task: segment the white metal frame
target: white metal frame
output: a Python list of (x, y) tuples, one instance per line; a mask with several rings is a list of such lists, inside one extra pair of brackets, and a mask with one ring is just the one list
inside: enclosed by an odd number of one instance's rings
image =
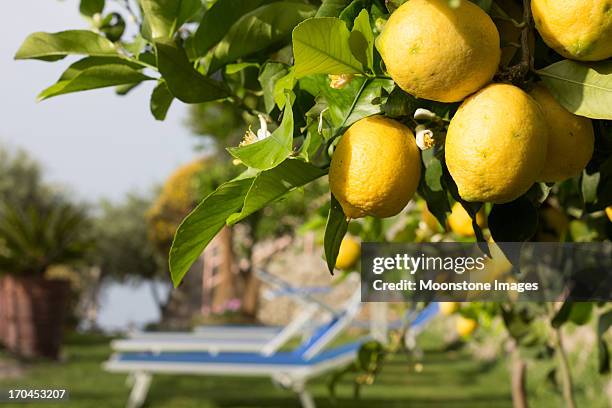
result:
[[(144, 402), (149, 391), (152, 375), (156, 373), (173, 374), (215, 375), (236, 376), (269, 376), (273, 381), (293, 390), (298, 395), (303, 408), (315, 408), (314, 400), (305, 388), (308, 380), (330, 370), (349, 364), (355, 357), (356, 351), (352, 350), (314, 364), (302, 364), (298, 365), (284, 364), (247, 364), (209, 363), (203, 364), (180, 362), (163, 362), (131, 361), (127, 362), (121, 361), (117, 353), (103, 365), (106, 370), (112, 372), (129, 372), (133, 381), (132, 389), (126, 408), (139, 408)], [(362, 305), (360, 301), (361, 293), (358, 289), (345, 305), (344, 312), (323, 335), (310, 345), (303, 355), (304, 360), (308, 361), (317, 355), (331, 343), (354, 320)]]

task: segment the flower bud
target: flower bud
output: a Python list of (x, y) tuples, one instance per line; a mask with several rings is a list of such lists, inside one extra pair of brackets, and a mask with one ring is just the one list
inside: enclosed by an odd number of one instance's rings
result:
[(415, 111), (414, 115), (414, 119), (418, 121), (429, 121), (434, 120), (437, 116), (436, 114), (426, 109), (420, 108), (419, 108)]

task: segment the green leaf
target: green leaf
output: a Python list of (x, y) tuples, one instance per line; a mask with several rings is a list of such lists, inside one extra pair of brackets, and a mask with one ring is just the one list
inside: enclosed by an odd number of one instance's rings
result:
[(85, 16), (90, 17), (94, 16), (95, 14), (102, 13), (105, 5), (105, 0), (81, 0), (80, 2), (79, 9), (80, 13)]
[(593, 303), (587, 302), (578, 302), (573, 304), (573, 305), (569, 319), (571, 322), (577, 325), (583, 325), (587, 324), (590, 320), (592, 316), (593, 308)]
[(262, 6), (240, 18), (219, 43), (215, 49), (209, 72), (213, 72), (225, 64), (281, 44), (288, 40), (294, 27), (305, 19), (315, 14), (315, 7), (306, 4), (283, 1)]
[(582, 195), (588, 211), (591, 212), (602, 210), (612, 204), (612, 157), (609, 157), (594, 173), (583, 172), (581, 183), (581, 187)]
[[(283, 109), (287, 100), (289, 99), (292, 104), (295, 98), (293, 91), (296, 82), (293, 69), (290, 69), (288, 73), (283, 77), (278, 79), (274, 86), (273, 94), (273, 98), (275, 103), (279, 108), (279, 109)], [(290, 98), (287, 97), (287, 93), (289, 93)]]
[(354, 22), (362, 11), (368, 7), (372, 0), (353, 0), (341, 13), (339, 16), (339, 19), (345, 22), (350, 30), (352, 30)]
[(157, 65), (160, 72), (165, 80), (170, 91), (176, 98), (186, 103), (201, 103), (221, 99), (229, 96), (229, 92), (224, 84), (202, 75), (195, 69), (188, 59), (184, 49), (178, 47), (171, 41), (156, 41), (155, 45), (157, 52)]
[(219, 42), (229, 31), (232, 26), (244, 15), (254, 10), (263, 5), (271, 3), (275, 0), (217, 0), (204, 14), (192, 41), (189, 42), (188, 48), (191, 56), (195, 59), (205, 56), (211, 48)]
[(338, 18), (313, 18), (298, 25), (293, 32), (293, 45), (295, 61), (295, 74), (298, 79), (306, 75), (321, 74), (364, 74), (363, 64), (353, 56), (350, 46), (350, 33), (345, 23)]
[(242, 220), (271, 203), (284, 196), (290, 192), (311, 182), (321, 177), (326, 174), (323, 170), (297, 159), (287, 159), (275, 168), (260, 173), (255, 179), (249, 191), (246, 196), (243, 207), (240, 213), (237, 213), (229, 217), (228, 224), (234, 224)]
[(169, 38), (190, 18), (203, 6), (200, 0), (140, 0), (139, 2), (142, 8), (147, 27), (153, 40), (160, 38)]
[(155, 88), (152, 93), (150, 103), (150, 108), (151, 112), (155, 119), (161, 121), (165, 120), (168, 111), (174, 99), (173, 95), (168, 88), (166, 83), (164, 80), (160, 80)]
[(574, 304), (571, 300), (566, 300), (561, 307), (557, 312), (551, 321), (552, 327), (557, 328), (561, 327), (563, 324), (569, 320)]
[(55, 61), (70, 55), (111, 56), (117, 56), (117, 51), (114, 44), (104, 37), (90, 31), (82, 30), (71, 30), (55, 33), (50, 33), (38, 32), (29, 35), (23, 43), (15, 55), (15, 59), (19, 60), (26, 59), (35, 59), (47, 61)]
[(446, 225), (447, 214), (451, 211), (447, 193), (443, 185), (443, 181), (444, 169), (443, 164), (439, 158), (434, 153), (434, 149), (430, 149), (422, 152), (423, 168), (423, 176), (421, 179), (418, 191), (422, 198), (426, 201), (429, 211), (434, 215), (441, 225)]
[(373, 69), (374, 47), (374, 37), (370, 23), (368, 11), (363, 9), (355, 20), (349, 39), (350, 48), (353, 55), (361, 62), (363, 66), (371, 70)]
[(612, 120), (612, 61), (604, 61), (596, 63), (585, 64), (569, 60), (564, 60), (537, 71), (546, 86), (554, 97), (568, 110), (578, 115), (596, 119)]
[(117, 57), (88, 57), (71, 65), (62, 75), (57, 83), (42, 91), (37, 98), (40, 101), (56, 96), (71, 93), (102, 88), (123, 85), (134, 85), (146, 80), (153, 80), (138, 70), (143, 68), (139, 65)]
[(604, 337), (606, 333), (612, 326), (612, 309), (599, 316), (597, 328), (598, 349), (599, 371), (602, 375), (610, 372), (610, 352), (607, 343), (606, 339)]
[(218, 189), (203, 200), (183, 221), (179, 227), (174, 238), (170, 252), (169, 263), (171, 276), (174, 286), (178, 286), (191, 266), (198, 258), (206, 247), (214, 237), (226, 224), (227, 218), (242, 207), (244, 199), (254, 179), (241, 179), (231, 181), (222, 185)]
[(259, 68), (259, 64), (258, 63), (250, 62), (245, 62), (241, 63), (231, 64), (227, 65), (225, 70), (226, 74), (231, 75), (238, 73), (248, 68)]
[(281, 163), (292, 153), (294, 122), (291, 104), (286, 103), (282, 123), (270, 136), (264, 139), (248, 145), (227, 149), (230, 154), (244, 163), (248, 167), (260, 170), (268, 170), (277, 166)]
[(352, 0), (323, 0), (322, 4), (317, 12), (316, 17), (338, 17), (341, 13), (349, 4)]
[(331, 204), (326, 226), (324, 240), (324, 250), (328, 268), (331, 274), (333, 274), (341, 243), (348, 229), (348, 222), (340, 204), (332, 194), (331, 199)]
[(413, 117), (417, 109), (421, 107), (423, 102), (408, 94), (396, 86), (390, 94), (384, 106), (384, 113), (388, 116), (395, 118), (406, 116)]
[(275, 104), (274, 94), (275, 86), (278, 80), (284, 77), (289, 73), (288, 68), (285, 64), (273, 62), (268, 62), (263, 67), (258, 78), (260, 84), (262, 88), (265, 107), (268, 114), (274, 109), (276, 102)]

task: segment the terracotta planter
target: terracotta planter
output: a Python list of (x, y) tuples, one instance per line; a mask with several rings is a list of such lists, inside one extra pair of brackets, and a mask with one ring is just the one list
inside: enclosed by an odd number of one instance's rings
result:
[(0, 346), (4, 345), (6, 322), (7, 319), (5, 314), (6, 306), (5, 304), (7, 297), (4, 291), (4, 284), (6, 279), (4, 276), (0, 276)]
[(48, 280), (40, 278), (5, 276), (0, 286), (2, 300), (0, 304), (0, 317), (3, 322), (0, 334), (5, 347), (12, 352), (25, 358), (42, 357), (57, 359), (61, 344), (67, 302), (70, 291), (70, 285), (68, 281)]

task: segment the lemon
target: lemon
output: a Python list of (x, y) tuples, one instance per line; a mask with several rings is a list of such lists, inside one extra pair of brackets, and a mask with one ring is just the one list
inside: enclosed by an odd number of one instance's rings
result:
[(347, 270), (351, 268), (356, 264), (359, 259), (361, 252), (361, 248), (359, 242), (355, 239), (349, 236), (347, 236), (342, 240), (339, 251), (336, 261), (336, 268), (342, 270)]
[(589, 162), (593, 154), (595, 137), (592, 123), (590, 119), (575, 115), (566, 110), (548, 91), (544, 86), (538, 85), (529, 94), (540, 104), (549, 128), (548, 152), (544, 170), (537, 180), (544, 182), (558, 182), (579, 175)]
[(435, 216), (429, 211), (426, 201), (420, 201), (419, 205), (421, 209), (421, 216), (423, 221), (429, 230), (433, 232), (438, 232), (441, 230), (441, 226), (439, 222)]
[(419, 183), (421, 168), (420, 152), (416, 144), (412, 131), (398, 122), (379, 116), (372, 116), (361, 120), (352, 125), (342, 137), (335, 150), (332, 157), (329, 174), (330, 189), (343, 208), (345, 215), (349, 218), (359, 218), (368, 215), (383, 218), (396, 215), (403, 209), (414, 195)]
[(544, 223), (550, 230), (555, 232), (557, 236), (561, 236), (567, 231), (569, 224), (569, 220), (565, 213), (554, 207), (549, 207), (541, 210), (541, 218), (543, 219)]
[[(473, 237), (475, 234), (472, 224), (472, 220), (469, 214), (459, 202), (456, 202), (453, 206), (450, 214), (447, 219), (448, 224), (451, 230), (458, 235), (465, 237)], [(477, 213), (477, 224), (482, 228), (486, 226), (486, 215), (483, 209)]]
[(456, 329), (459, 336), (464, 337), (470, 336), (477, 328), (479, 324), (475, 320), (461, 316), (458, 316), (456, 323)]
[(443, 102), (457, 102), (480, 89), (490, 81), (497, 70), (501, 57), (500, 36), (490, 17), (480, 8), (469, 1), (465, 0), (456, 8), (451, 8), (446, 0), (410, 0), (398, 8), (390, 17), (377, 41), (377, 47), (393, 80), (405, 91), (417, 97)]
[(608, 0), (532, 0), (531, 7), (537, 29), (548, 46), (552, 48), (557, 52), (567, 58), (585, 61), (597, 61), (606, 59), (612, 56), (612, 3)]
[(611, 223), (612, 221), (612, 206), (605, 208), (605, 211)]
[(456, 183), (461, 197), (468, 202), (489, 202), (501, 204), (512, 201), (527, 192), (542, 172), (547, 152), (548, 128), (541, 108), (530, 96), (517, 87), (505, 84), (492, 84), (470, 97), (462, 104), (450, 123), (446, 139), (445, 149), (446, 161), (450, 174)]
[(460, 307), (458, 302), (440, 302), (439, 305), (440, 313), (445, 316), (448, 316), (453, 314), (458, 311)]

